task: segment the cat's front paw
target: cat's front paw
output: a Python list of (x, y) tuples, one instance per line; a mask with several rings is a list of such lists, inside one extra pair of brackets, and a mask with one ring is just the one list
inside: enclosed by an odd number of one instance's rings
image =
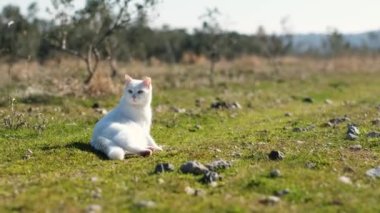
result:
[(160, 146), (149, 146), (148, 149), (152, 151), (163, 151), (162, 147)]
[(144, 157), (148, 157), (152, 155), (153, 151), (153, 150), (148, 149), (143, 151), (142, 151), (138, 154)]

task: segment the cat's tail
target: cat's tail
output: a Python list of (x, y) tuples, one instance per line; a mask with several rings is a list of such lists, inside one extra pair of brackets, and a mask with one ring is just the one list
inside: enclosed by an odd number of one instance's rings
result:
[(109, 159), (116, 160), (123, 160), (125, 156), (125, 152), (121, 147), (117, 146), (114, 145), (111, 140), (108, 139), (103, 137), (99, 137), (95, 140), (91, 141), (91, 145), (96, 149), (106, 154)]

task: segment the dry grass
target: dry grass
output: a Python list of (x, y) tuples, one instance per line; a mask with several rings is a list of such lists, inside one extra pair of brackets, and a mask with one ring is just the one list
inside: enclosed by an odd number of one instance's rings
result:
[[(107, 62), (100, 63), (97, 73), (90, 84), (85, 86), (83, 84), (83, 80), (87, 74), (85, 66), (82, 62), (73, 58), (62, 58), (55, 60), (48, 61), (43, 64), (27, 61), (21, 61), (13, 65), (9, 75), (9, 66), (5, 63), (0, 63), (0, 73), (2, 77), (0, 80), (0, 88), (13, 87), (29, 89), (40, 88), (51, 93), (59, 95), (88, 95), (95, 96), (118, 93), (122, 85), (124, 72), (138, 78), (145, 76), (150, 76), (157, 82), (159, 82), (158, 87), (166, 88), (179, 87), (192, 88), (202, 86), (209, 86), (209, 80), (208, 78), (210, 65), (205, 57), (201, 57), (190, 54), (186, 54), (183, 59), (183, 64), (167, 64), (153, 58), (146, 63), (134, 60), (128, 63), (118, 62), (118, 75), (113, 79), (110, 78), (110, 68)], [(362, 72), (371, 73), (380, 71), (380, 60), (379, 56), (362, 56), (348, 55), (334, 58), (323, 58), (299, 57), (289, 56), (278, 58), (275, 61), (256, 56), (246, 56), (230, 61), (222, 59), (216, 64), (216, 72), (215, 81), (222, 84), (228, 82), (244, 83), (247, 75), (253, 75), (257, 78), (265, 78), (286, 79), (290, 77), (305, 78), (314, 73), (349, 73)], [(275, 72), (275, 63), (279, 72)]]

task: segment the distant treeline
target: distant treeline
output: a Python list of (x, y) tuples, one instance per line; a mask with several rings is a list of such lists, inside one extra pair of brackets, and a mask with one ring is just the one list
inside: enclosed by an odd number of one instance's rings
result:
[[(188, 55), (203, 56), (216, 58), (220, 57), (231, 59), (245, 55), (258, 55), (266, 57), (273, 57), (295, 53), (292, 35), (266, 35), (264, 28), (259, 28), (255, 35), (247, 35), (234, 32), (219, 31), (215, 33), (207, 28), (207, 23), (200, 23), (200, 28), (191, 33), (181, 29), (172, 29), (165, 27), (154, 29), (148, 27), (147, 19), (136, 21), (123, 28), (116, 31), (103, 43), (98, 54), (105, 55), (112, 53), (113, 58), (124, 61), (135, 59), (145, 61), (153, 58), (170, 63), (180, 62)], [(86, 50), (87, 41), (93, 39), (93, 35), (97, 33), (94, 28), (95, 23), (77, 20), (75, 26), (68, 23), (63, 26), (56, 24), (57, 20), (44, 20), (36, 18), (37, 4), (30, 4), (27, 15), (22, 15), (18, 7), (12, 6), (5, 6), (0, 15), (0, 56), (11, 60), (26, 59), (42, 61), (62, 55), (62, 51), (56, 51), (56, 45), (65, 45), (66, 49), (74, 48), (78, 50)], [(341, 34), (335, 31), (328, 36), (325, 44), (330, 54), (338, 54), (351, 49), (350, 45), (346, 42)], [(52, 45), (51, 38), (61, 38), (65, 38), (64, 43)], [(321, 54), (318, 50), (309, 49), (305, 54)], [(79, 20), (87, 16), (77, 16)]]

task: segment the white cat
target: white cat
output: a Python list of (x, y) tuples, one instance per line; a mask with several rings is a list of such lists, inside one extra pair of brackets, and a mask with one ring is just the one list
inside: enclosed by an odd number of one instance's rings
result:
[(152, 86), (150, 77), (146, 77), (142, 80), (135, 80), (127, 75), (125, 76), (126, 84), (123, 95), (118, 105), (110, 112), (100, 120), (97, 123), (94, 129), (91, 145), (96, 149), (106, 154), (111, 159), (116, 159), (120, 160), (124, 159), (125, 154), (138, 154), (144, 156), (150, 156), (154, 150), (162, 150), (162, 148), (156, 144), (150, 134), (150, 130), (152, 118), (151, 102), (152, 98)]

